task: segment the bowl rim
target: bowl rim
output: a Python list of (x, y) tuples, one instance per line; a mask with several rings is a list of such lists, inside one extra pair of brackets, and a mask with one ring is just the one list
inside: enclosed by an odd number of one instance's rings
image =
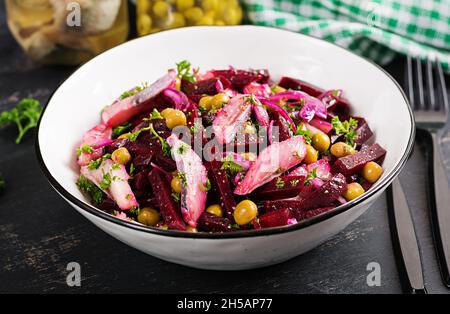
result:
[(363, 60), (382, 72), (385, 76), (391, 80), (398, 89), (403, 97), (409, 114), (411, 128), (407, 146), (400, 160), (388, 175), (382, 179), (378, 186), (370, 189), (360, 197), (356, 199), (341, 205), (329, 211), (291, 225), (259, 229), (241, 230), (231, 232), (219, 233), (197, 232), (190, 232), (174, 230), (165, 230), (160, 228), (142, 225), (137, 223), (120, 219), (97, 208), (77, 198), (64, 188), (50, 172), (43, 159), (40, 148), (39, 137), (41, 123), (49, 104), (57, 90), (82, 67), (100, 57), (105, 53), (113, 50), (132, 41), (143, 40), (147, 36), (135, 38), (104, 52), (78, 67), (65, 79), (58, 85), (49, 97), (42, 111), (41, 117), (38, 122), (35, 138), (35, 150), (40, 166), (51, 186), (65, 199), (90, 214), (123, 227), (143, 232), (161, 236), (196, 239), (221, 239), (242, 238), (273, 235), (297, 231), (324, 221), (345, 212), (353, 207), (362, 203), (390, 184), (405, 165), (412, 151), (416, 130), (414, 116), (408, 99), (405, 93), (399, 84), (389, 73), (376, 63), (334, 43), (308, 35), (289, 30), (272, 27), (249, 25), (239, 25), (235, 26), (196, 26), (162, 31), (151, 36), (161, 36), (168, 32), (182, 32), (191, 29), (240, 28), (267, 29), (296, 34), (300, 37), (305, 36), (335, 48), (344, 50), (356, 57)]

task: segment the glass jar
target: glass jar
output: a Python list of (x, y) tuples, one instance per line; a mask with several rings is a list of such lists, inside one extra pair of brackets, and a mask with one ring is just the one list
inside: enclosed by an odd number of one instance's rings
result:
[(123, 0), (21, 0), (6, 0), (7, 20), (10, 31), (25, 52), (34, 60), (46, 64), (56, 64), (75, 65), (85, 62), (96, 55), (125, 41), (128, 37), (129, 27), (127, 1)]
[(243, 12), (238, 0), (137, 0), (137, 30), (139, 35), (145, 35), (164, 30), (186, 26), (201, 25), (216, 25), (220, 26), (227, 25), (236, 25), (240, 24), (242, 20)]

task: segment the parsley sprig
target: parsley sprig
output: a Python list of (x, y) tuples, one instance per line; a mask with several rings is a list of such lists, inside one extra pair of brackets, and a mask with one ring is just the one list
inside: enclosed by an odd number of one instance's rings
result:
[(211, 189), (211, 183), (209, 179), (208, 178), (206, 182), (204, 186), (201, 182), (200, 185), (200, 187), (205, 191), (207, 192), (208, 191)]
[(232, 175), (234, 175), (242, 171), (243, 171), (243, 167), (235, 162), (233, 156), (230, 154), (223, 159), (222, 167), (219, 169), (227, 171)]
[(103, 162), (104, 161), (107, 159), (111, 158), (111, 154), (106, 154), (101, 157), (95, 160), (91, 161), (88, 165), (88, 170), (93, 170), (98, 169)]
[(300, 135), (304, 137), (306, 144), (307, 144), (311, 145), (312, 139), (312, 135), (310, 130), (304, 129), (300, 127), (298, 127), (296, 132), (295, 135)]
[(194, 76), (198, 73), (198, 69), (191, 71), (191, 64), (188, 60), (184, 60), (176, 64), (177, 68), (177, 75), (180, 79), (191, 83), (195, 83), (196, 81), (196, 76)]
[(280, 189), (284, 187), (285, 186), (285, 182), (283, 181), (281, 177), (278, 177), (276, 183), (277, 190), (278, 189)]
[(356, 129), (358, 125), (358, 121), (357, 120), (353, 118), (349, 118), (349, 120), (344, 121), (340, 121), (338, 116), (336, 116), (332, 118), (331, 122), (334, 132), (338, 135), (343, 135), (346, 143), (351, 146), (355, 145), (354, 144), (354, 139), (356, 138), (357, 134)]
[(85, 177), (81, 175), (76, 183), (79, 189), (90, 196), (94, 204), (94, 205), (98, 205), (102, 202), (105, 197), (105, 195), (102, 190), (89, 180)]
[(19, 134), (15, 140), (16, 144), (20, 143), (24, 135), (31, 129), (36, 127), (42, 111), (42, 108), (39, 101), (34, 99), (29, 98), (25, 98), (20, 101), (17, 106), (13, 108), (9, 111), (5, 111), (0, 113), (0, 127), (2, 127), (11, 124), (16, 124), (19, 132)]
[(158, 134), (154, 128), (152, 122), (149, 126), (149, 129), (152, 134), (160, 141), (164, 155), (169, 156), (170, 156), (171, 148), (167, 141)]
[(304, 185), (307, 186), (311, 184), (311, 180), (315, 179), (316, 177), (317, 179), (317, 167), (315, 167), (315, 169), (314, 167), (310, 173), (309, 173), (307, 177), (304, 181)]
[(132, 125), (131, 123), (127, 122), (123, 124), (115, 127), (113, 129), (112, 136), (113, 138), (117, 138), (118, 137), (126, 132), (127, 132), (131, 129)]
[(122, 100), (129, 97), (133, 96), (144, 89), (148, 87), (148, 83), (146, 82), (142, 82), (140, 86), (137, 86), (130, 90), (126, 91), (121, 94), (120, 99), (122, 99)]

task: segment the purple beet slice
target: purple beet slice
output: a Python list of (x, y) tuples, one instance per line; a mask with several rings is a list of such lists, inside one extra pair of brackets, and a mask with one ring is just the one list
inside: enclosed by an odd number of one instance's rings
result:
[(294, 197), (298, 195), (304, 186), (303, 183), (306, 177), (302, 176), (281, 176), (274, 179), (268, 183), (256, 189), (253, 194), (257, 200), (273, 200), (284, 199)]
[(211, 214), (207, 212), (203, 212), (199, 219), (197, 223), (197, 228), (199, 231), (212, 232), (226, 232), (231, 230), (230, 220), (227, 218), (223, 217), (219, 217), (215, 215)]
[(290, 77), (282, 77), (278, 85), (286, 89), (300, 90), (307, 93), (312, 96), (316, 97), (320, 95), (324, 92), (324, 90), (314, 85), (301, 80)]
[[(289, 139), (291, 137), (291, 133), (289, 125), (286, 120), (282, 117), (280, 113), (276, 111), (272, 111), (269, 115), (270, 119), (273, 121), (273, 125), (274, 127), (278, 127), (278, 132), (279, 142)], [(274, 135), (273, 132), (275, 131), (272, 131), (272, 136)]]
[(356, 117), (354, 118), (358, 121), (358, 125), (356, 129), (356, 133), (357, 133), (356, 137), (354, 141), (358, 148), (362, 146), (365, 143), (374, 135), (365, 119), (360, 117)]
[(300, 207), (295, 209), (293, 213), (296, 217), (298, 221), (297, 214), (300, 210), (309, 210), (315, 208), (323, 207), (327, 207), (333, 205), (344, 192), (346, 191), (347, 187), (346, 178), (342, 174), (338, 173), (331, 178), (318, 188), (312, 188), (309, 192), (302, 195), (301, 203)]
[(296, 209), (300, 207), (302, 203), (302, 201), (298, 199), (284, 199), (282, 200), (277, 200), (265, 201), (263, 205), (264, 209), (266, 213), (275, 211), (286, 208), (290, 210), (292, 212)]
[(176, 205), (171, 195), (171, 188), (169, 183), (164, 173), (157, 169), (153, 169), (149, 174), (148, 178), (154, 192), (156, 199), (159, 208), (164, 221), (170, 229), (186, 230), (186, 226), (184, 222), (181, 217), (181, 214), (179, 209)]
[(288, 224), (288, 219), (291, 218), (291, 213), (289, 209), (288, 208), (284, 208), (279, 210), (268, 212), (260, 216), (259, 217), (259, 222), (262, 228), (267, 228), (272, 227), (283, 226)]
[[(183, 80), (181, 86), (181, 90), (192, 100), (196, 102), (205, 95), (214, 95), (220, 92), (217, 89), (217, 84), (222, 84), (224, 89), (230, 87), (231, 83), (230, 81), (223, 77), (215, 77), (209, 79), (201, 80), (194, 83), (189, 82)], [(217, 82), (220, 81), (220, 83)]]
[(381, 160), (385, 156), (386, 152), (378, 143), (368, 146), (363, 146), (359, 152), (354, 154), (343, 157), (337, 159), (332, 168), (332, 173), (342, 173), (344, 176), (349, 177), (358, 172), (362, 169), (367, 162)]
[(205, 162), (205, 166), (208, 171), (208, 178), (210, 179), (212, 187), (216, 192), (219, 196), (220, 204), (225, 211), (226, 217), (232, 220), (233, 218), (233, 214), (236, 204), (230, 184), (228, 176), (225, 170), (221, 170), (222, 165), (221, 161), (214, 160), (206, 163)]
[(262, 83), (267, 83), (270, 76), (268, 71), (264, 69), (265, 70), (243, 70), (230, 69), (226, 70), (214, 70), (210, 71), (214, 76), (219, 77), (223, 77), (227, 79), (231, 83), (231, 87), (237, 91), (242, 92), (243, 87), (253, 82)]

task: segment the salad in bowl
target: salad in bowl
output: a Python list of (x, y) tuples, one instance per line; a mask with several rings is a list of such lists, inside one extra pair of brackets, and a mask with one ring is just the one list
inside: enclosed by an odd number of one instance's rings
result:
[(98, 209), (122, 219), (146, 226), (190, 232), (226, 233), (241, 230), (270, 228), (294, 224), (332, 210), (336, 207), (361, 196), (380, 178), (383, 172), (382, 163), (387, 151), (373, 140), (373, 133), (364, 117), (352, 115), (350, 105), (342, 89), (324, 90), (300, 79), (286, 76), (274, 82), (267, 70), (237, 69), (231, 66), (227, 69), (202, 72), (183, 60), (152, 84), (142, 83), (120, 94), (114, 102), (102, 110), (100, 122), (84, 133), (76, 150), (79, 175), (77, 186)]

